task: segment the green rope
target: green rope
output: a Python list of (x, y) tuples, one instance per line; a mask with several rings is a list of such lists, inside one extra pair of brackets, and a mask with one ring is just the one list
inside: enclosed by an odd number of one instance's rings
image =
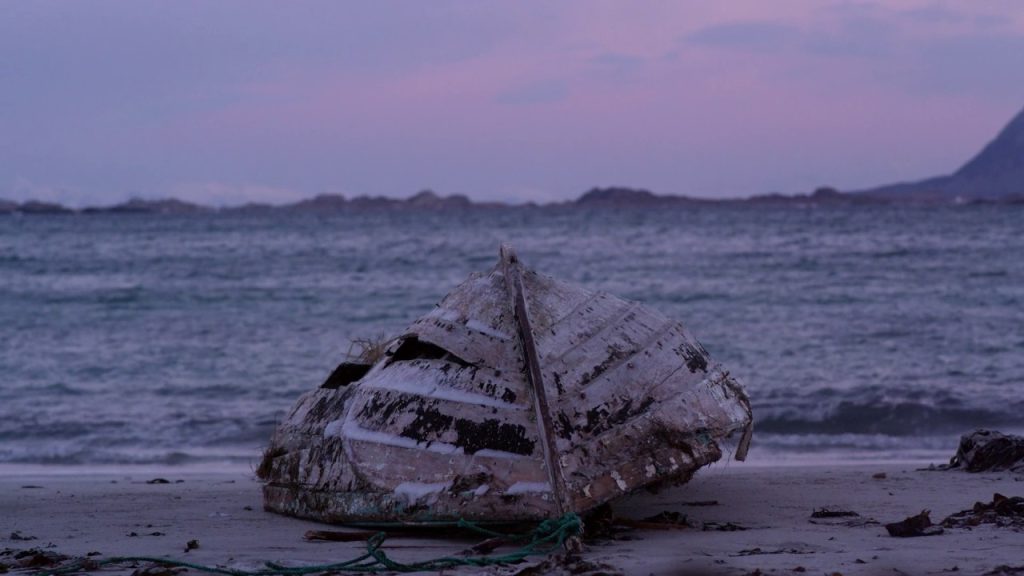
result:
[(542, 521), (534, 530), (522, 535), (507, 535), (485, 529), (471, 522), (459, 520), (457, 526), (491, 537), (507, 538), (513, 541), (526, 542), (521, 547), (507, 554), (495, 556), (447, 556), (420, 562), (404, 563), (393, 560), (381, 549), (387, 533), (379, 532), (368, 539), (366, 552), (354, 559), (337, 563), (291, 567), (265, 561), (265, 569), (252, 571), (209, 566), (174, 559), (142, 556), (118, 556), (80, 561), (71, 565), (37, 572), (33, 576), (56, 576), (111, 565), (132, 562), (149, 562), (169, 567), (182, 567), (203, 572), (233, 576), (300, 576), (316, 573), (342, 571), (359, 573), (435, 571), (460, 566), (482, 567), (517, 563), (529, 556), (548, 554), (562, 547), (570, 538), (581, 535), (583, 527), (581, 519), (574, 513), (568, 513), (560, 518)]

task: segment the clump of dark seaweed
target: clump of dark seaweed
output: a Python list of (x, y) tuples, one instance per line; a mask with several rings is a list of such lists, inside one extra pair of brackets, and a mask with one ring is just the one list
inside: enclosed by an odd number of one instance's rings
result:
[(1024, 531), (1024, 497), (1009, 497), (996, 493), (990, 503), (978, 502), (970, 509), (952, 514), (942, 521), (942, 525), (948, 528), (969, 528), (985, 524), (992, 524), (999, 527), (1007, 527)]

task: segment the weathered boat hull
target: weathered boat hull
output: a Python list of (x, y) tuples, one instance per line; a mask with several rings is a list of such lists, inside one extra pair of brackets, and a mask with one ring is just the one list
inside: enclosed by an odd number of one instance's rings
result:
[(262, 467), (266, 509), (327, 522), (433, 521), (461, 518), (497, 522), (537, 520), (570, 511), (585, 512), (624, 494), (659, 484), (687, 481), (698, 468), (721, 458), (720, 440), (742, 433), (737, 455), (744, 456), (752, 425), (749, 400), (738, 382), (710, 360), (702, 346), (679, 324), (643, 306), (605, 294), (587, 291), (519, 267), (510, 251), (490, 274), (472, 276), (391, 344), (385, 356), (356, 381), (339, 386), (337, 381), (304, 395), (276, 431)]

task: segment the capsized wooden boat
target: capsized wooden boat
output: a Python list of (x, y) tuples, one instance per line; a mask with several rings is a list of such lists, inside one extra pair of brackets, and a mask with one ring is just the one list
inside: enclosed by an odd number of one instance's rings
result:
[(344, 362), (321, 387), (303, 395), (277, 429), (260, 468), (266, 510), (329, 522), (436, 521), (462, 518), (490, 522), (533, 521), (572, 512), (583, 513), (622, 495), (657, 485), (687, 481), (697, 469), (721, 458), (723, 439), (737, 437), (735, 458), (744, 459), (752, 431), (751, 406), (742, 385), (709, 358), (701, 344), (680, 324), (640, 304), (583, 289), (524, 268), (510, 248), (503, 245), (499, 264), (487, 274), (474, 274), (389, 345), (383, 357), (370, 366)]

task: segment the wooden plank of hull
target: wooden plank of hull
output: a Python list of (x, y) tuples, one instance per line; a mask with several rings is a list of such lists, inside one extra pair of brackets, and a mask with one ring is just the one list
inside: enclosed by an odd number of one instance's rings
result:
[(435, 318), (428, 321), (422, 321), (415, 323), (407, 334), (446, 350), (466, 364), (490, 369), (500, 375), (520, 375), (522, 370), (522, 360), (513, 354), (519, 352), (518, 344), (487, 334), (482, 334), (460, 322), (447, 320), (442, 318)]
[(360, 463), (357, 467), (360, 474), (375, 491), (393, 495), (398, 507), (393, 513), (403, 516), (424, 514), (436, 518), (490, 520), (511, 504), (524, 508), (519, 517), (544, 518), (555, 512), (550, 487), (537, 458), (510, 458), (477, 453), (472, 455), (460, 454), (447, 455), (414, 448), (404, 448), (350, 440), (348, 444), (352, 460)]
[(663, 483), (686, 481), (697, 468), (719, 459), (722, 455), (717, 442), (721, 437), (720, 431), (737, 426), (733, 423), (743, 415), (742, 408), (724, 410), (718, 400), (727, 386), (728, 375), (719, 373), (688, 392), (656, 404), (609, 430), (595, 436), (583, 438), (562, 456), (562, 466), (572, 470), (570, 488), (577, 498), (576, 505), (584, 510), (640, 488)]
[[(648, 308), (609, 295), (578, 290), (576, 299), (566, 302), (564, 283), (535, 273), (527, 283), (531, 311), (548, 323), (537, 323), (537, 341), (547, 382), (554, 383), (557, 441), (564, 469), (571, 471), (569, 487), (577, 497), (576, 505), (585, 509), (638, 488), (671, 480), (685, 480), (695, 469), (720, 457), (720, 450), (710, 439), (722, 438), (747, 425), (750, 418), (749, 403), (736, 381), (709, 364), (705, 349), (681, 325)], [(657, 444), (645, 447), (657, 438)]]
[[(308, 446), (275, 459), (274, 481), (263, 486), (266, 508), (298, 516), (333, 522), (365, 522), (386, 519), (421, 520), (452, 520), (463, 518), (481, 521), (542, 519), (554, 514), (553, 500), (539, 462), (535, 459), (512, 460), (479, 455), (454, 458), (421, 450), (352, 442), (347, 451), (342, 438), (313, 440)], [(450, 470), (462, 466), (463, 474), (452, 474)]]
[[(326, 521), (371, 521), (389, 518), (428, 520), (467, 518), (485, 521), (500, 518), (525, 520), (549, 517), (555, 508), (539, 458), (484, 449), (469, 454), (455, 446), (439, 447), (440, 442), (427, 443), (379, 431), (351, 428), (343, 434), (343, 425), (321, 421), (321, 432), (298, 427), (284, 428), (278, 432), (277, 446), (291, 449), (275, 459), (270, 477), (276, 479), (265, 486), (264, 497), (268, 509)], [(320, 390), (303, 398), (293, 415), (310, 415), (310, 409), (331, 391)], [(347, 414), (355, 420), (356, 399), (349, 393)], [(506, 509), (513, 505), (516, 511), (511, 516)]]
[(493, 272), (486, 274), (474, 273), (463, 283), (443, 298), (436, 308), (413, 323), (414, 324), (436, 318), (442, 318), (466, 324), (480, 332), (508, 341), (514, 340), (515, 330), (514, 321), (506, 305), (503, 278)]
[(352, 491), (323, 490), (288, 484), (266, 484), (263, 489), (265, 510), (331, 523), (349, 524), (383, 522), (434, 522), (464, 519), (484, 523), (531, 522), (555, 516), (550, 497), (534, 493), (523, 492), (505, 497), (476, 497), (471, 495), (442, 492), (429, 504), (410, 506), (406, 497), (400, 494), (356, 490)]
[(550, 365), (551, 378), (562, 382), (565, 401), (560, 403), (556, 417), (561, 422), (560, 435), (570, 445), (580, 442), (584, 437), (602, 433), (658, 404), (681, 396), (708, 378), (715, 368), (690, 370), (679, 358), (678, 347), (680, 342), (685, 342), (684, 336), (673, 327), (661, 333), (651, 345), (636, 351), (627, 351), (595, 377), (597, 370), (591, 365), (585, 370), (555, 362)]
[(546, 478), (539, 470), (540, 460), (535, 457), (512, 457), (490, 453), (478, 453), (470, 455), (462, 453), (447, 454), (429, 451), (414, 447), (405, 447), (358, 440), (346, 439), (346, 448), (350, 461), (357, 462), (356, 468), (361, 480), (392, 492), (401, 484), (411, 481), (427, 484), (442, 484), (447, 483), (465, 490), (486, 487), (481, 493), (491, 493), (498, 496), (506, 495), (509, 489), (514, 486), (513, 494), (529, 486), (537, 488), (546, 482)]
[(525, 386), (526, 382), (522, 375), (523, 363), (522, 354), (515, 336), (514, 318), (507, 308), (504, 283), (500, 275), (493, 273), (485, 276), (475, 275), (444, 298), (437, 308), (413, 323), (407, 333), (444, 348), (468, 363), (479, 366), (485, 366), (515, 378)]
[[(406, 444), (422, 444), (424, 449), (438, 452), (443, 445), (447, 451), (471, 454), (481, 450), (498, 451), (520, 456), (536, 455), (537, 435), (535, 425), (519, 399), (512, 402), (465, 390), (496, 385), (499, 390), (514, 385), (502, 376), (491, 380), (473, 368), (452, 366), (442, 360), (418, 360), (393, 364), (390, 368), (368, 376), (353, 394), (344, 421), (340, 419), (325, 427), (325, 434), (349, 435), (348, 430), (361, 430)], [(485, 378), (487, 383), (473, 383)]]
[(385, 370), (369, 373), (360, 383), (359, 388), (365, 390), (365, 394), (380, 394), (388, 391), (401, 392), (426, 398), (434, 398), (446, 400), (478, 409), (491, 411), (496, 410), (525, 411), (529, 409), (528, 398), (522, 389), (523, 383), (514, 372), (496, 371), (484, 366), (464, 365), (444, 359), (432, 359), (428, 358), (393, 363)]
[[(382, 387), (403, 385), (407, 387), (421, 385), (425, 387), (436, 386), (458, 394), (487, 397), (497, 404), (518, 404), (525, 408), (529, 406), (523, 400), (529, 393), (518, 366), (510, 362), (498, 362), (490, 363), (480, 360), (472, 360), (460, 357), (455, 359), (416, 359), (410, 362), (392, 363), (380, 368), (375, 368), (360, 380), (360, 385), (371, 382)], [(445, 338), (435, 336), (429, 332), (425, 334), (409, 334), (421, 340), (447, 349), (444, 345)], [(421, 375), (408, 374), (411, 370), (423, 368), (438, 370), (436, 375), (425, 374)]]

